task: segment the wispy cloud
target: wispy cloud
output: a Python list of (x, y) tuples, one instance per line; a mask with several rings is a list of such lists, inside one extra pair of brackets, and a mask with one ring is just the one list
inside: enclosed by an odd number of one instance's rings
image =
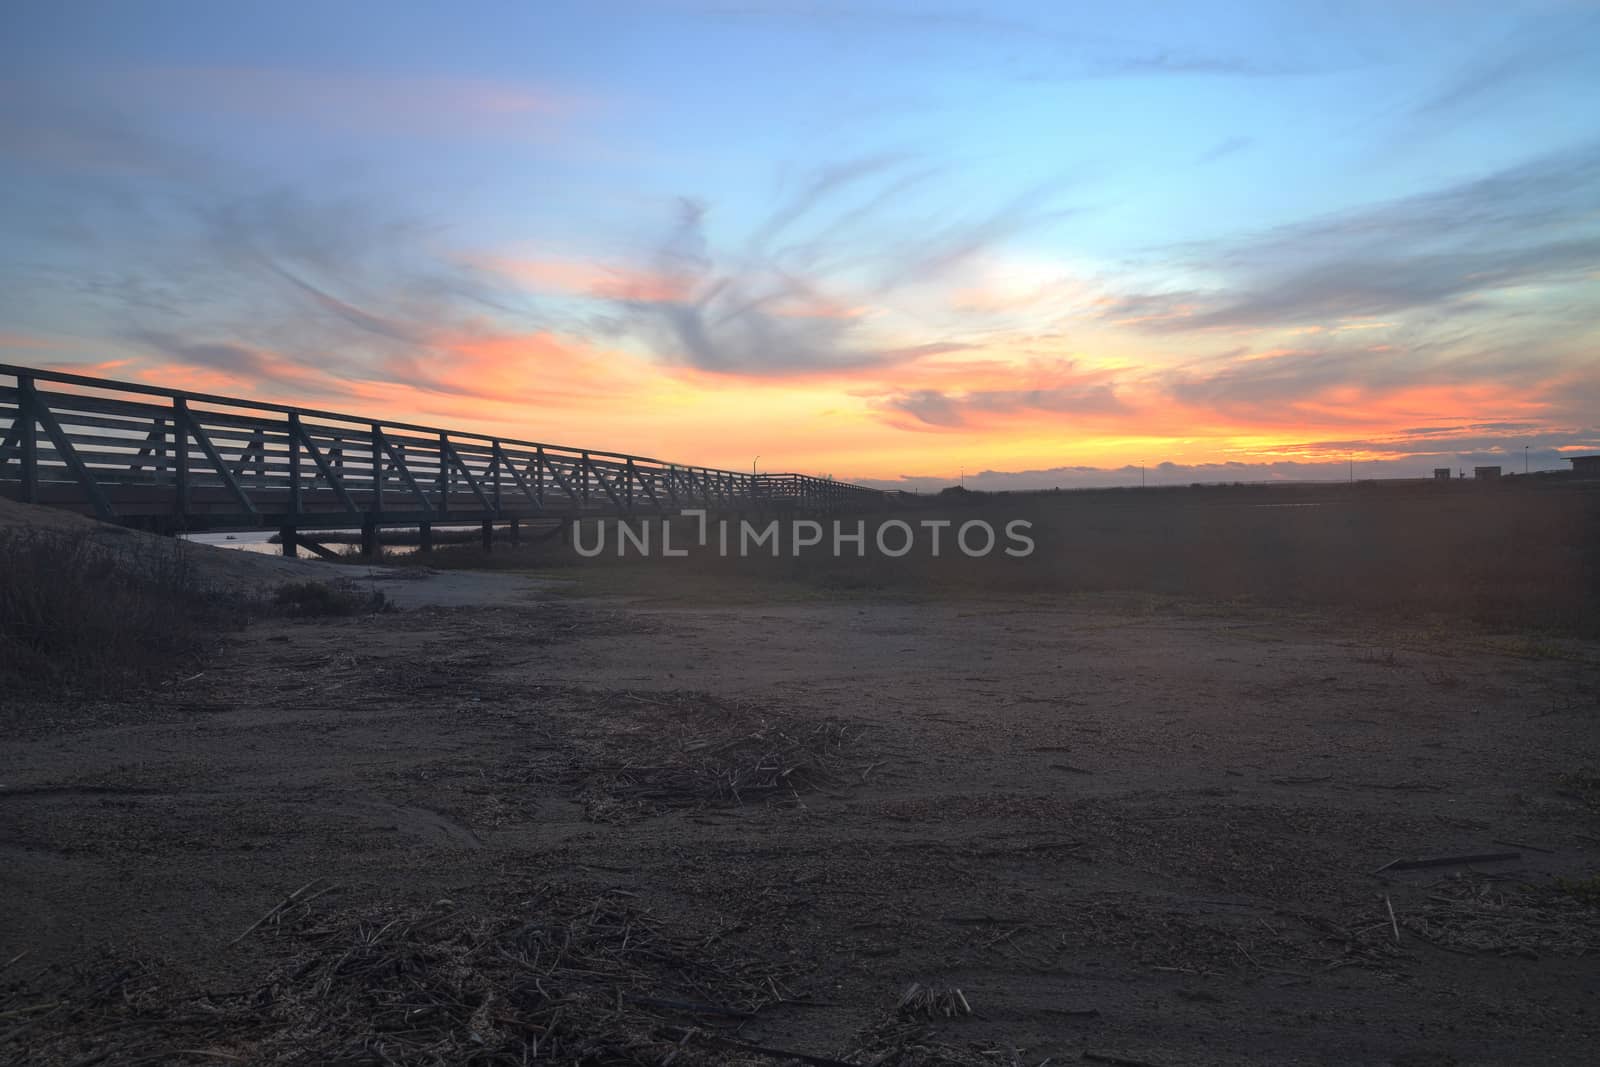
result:
[(75, 173), (184, 178), (209, 165), (202, 151), (176, 145), (150, 133), (129, 117), (124, 101), (76, 91), (41, 92), (34, 86), (16, 79), (0, 78), (0, 160), (32, 167)]
[(673, 224), (652, 248), (622, 263), (511, 254), (472, 257), (469, 262), (533, 290), (583, 296), (607, 304), (614, 334), (627, 335), (666, 362), (717, 374), (762, 377), (825, 376), (856, 369), (875, 368), (969, 348), (971, 340), (907, 308), (967, 272), (974, 263), (1013, 236), (1063, 216), (1056, 187), (1041, 187), (960, 216), (918, 217), (903, 196), (939, 169), (911, 155), (884, 155), (812, 170), (777, 190), (770, 210), (744, 231), (713, 231), (713, 205), (687, 197), (677, 200)]
[(1526, 18), (1515, 30), (1475, 53), (1411, 110), (1411, 132), (1433, 132), (1441, 125), (1454, 124), (1476, 109), (1502, 106), (1517, 97), (1518, 91), (1563, 70), (1585, 70), (1593, 60), (1592, 35), (1600, 26), (1600, 12), (1580, 9), (1548, 12), (1541, 16)]
[(1127, 408), (1109, 383), (1075, 387), (1058, 387), (1049, 389), (977, 390), (950, 396), (938, 390), (917, 390), (892, 397), (885, 403), (889, 409), (907, 414), (923, 424), (941, 427), (968, 426), (976, 416), (1042, 412), (1056, 414), (1108, 414), (1125, 412)]
[(1217, 416), (1236, 425), (1291, 432), (1296, 426), (1359, 427), (1407, 426), (1410, 419), (1437, 420), (1440, 434), (1459, 434), (1463, 427), (1496, 417), (1515, 417), (1529, 424), (1575, 429), (1596, 424), (1591, 413), (1585, 415), (1572, 398), (1592, 395), (1596, 389), (1592, 355), (1581, 345), (1560, 345), (1542, 353), (1459, 341), (1382, 343), (1362, 346), (1333, 339), (1319, 347), (1285, 349), (1231, 358), (1208, 367), (1182, 369), (1158, 375), (1161, 392), (1198, 417)]
[(86, 93), (169, 115), (213, 115), (365, 136), (450, 139), (493, 138), (548, 140), (562, 133), (571, 119), (597, 114), (605, 105), (596, 97), (530, 83), (454, 77), (263, 67), (138, 66), (66, 72)]
[[(31, 191), (33, 211), (16, 227), (21, 240), (49, 249), (49, 259), (0, 261), (0, 312), (24, 322), (34, 306), (71, 305), (80, 330), (171, 365), (281, 391), (302, 387), (322, 396), (348, 396), (361, 383), (383, 382), (443, 394), (486, 393), (505, 386), (514, 354), (502, 348), (491, 362), (481, 358), (485, 345), (521, 338), (528, 364), (571, 359), (551, 337), (560, 316), (536, 315), (526, 295), (498, 274), (454, 257), (436, 224), (387, 207), (382, 199), (354, 190), (341, 193), (336, 177), (290, 184), (266, 180), (246, 168), (207, 158), (135, 126), (89, 120), (73, 109), (53, 109), (64, 143), (83, 147), (57, 164), (98, 161), (70, 182)], [(530, 401), (553, 400), (557, 390), (539, 386), (555, 377), (529, 372), (517, 380)], [(159, 184), (128, 180), (130, 172), (160, 174)], [(0, 154), (20, 147), (0, 141)], [(130, 166), (99, 166), (113, 159)]]
[(1520, 286), (1552, 284), (1582, 279), (1600, 265), (1600, 144), (1526, 162), (1477, 179), (1237, 241), (1173, 250), (1196, 271), (1222, 276), (1225, 285), (1210, 291), (1175, 294), (1130, 294), (1106, 309), (1106, 316), (1155, 332), (1303, 326), (1445, 306)]
[(709, 205), (688, 198), (679, 202), (677, 224), (654, 252), (648, 271), (674, 299), (618, 299), (617, 304), (626, 324), (661, 356), (704, 370), (728, 374), (791, 376), (881, 365), (970, 346), (966, 338), (919, 324), (895, 305), (901, 296), (945, 281), (1009, 237), (1062, 216), (1054, 188), (1034, 189), (986, 211), (912, 225), (892, 207), (895, 194), (928, 172), (912, 160), (888, 156), (824, 170), (783, 198), (748, 236), (727, 245), (714, 244), (708, 234)]
[(1255, 144), (1254, 138), (1240, 135), (1235, 135), (1223, 139), (1202, 154), (1196, 159), (1196, 163), (1200, 165), (1211, 163), (1247, 150)]
[(957, 377), (965, 377), (972, 383), (964, 388), (927, 384), (895, 391), (874, 400), (892, 424), (907, 425), (899, 416), (909, 416), (916, 429), (964, 429), (1013, 420), (1065, 416), (1097, 421), (1127, 415), (1131, 409), (1119, 392), (1114, 373), (1082, 370), (1072, 360), (1037, 360), (1025, 366), (991, 365), (987, 367), (951, 368)]
[(1048, 6), (1029, 18), (979, 8), (955, 10), (913, 6), (884, 7), (867, 4), (802, 4), (746, 0), (736, 3), (688, 3), (684, 9), (713, 19), (783, 23), (791, 32), (869, 37), (877, 48), (893, 52), (914, 52), (937, 40), (960, 42), (962, 52), (975, 66), (1002, 56), (1001, 67), (1028, 81), (1128, 77), (1296, 77), (1327, 69), (1327, 65), (1294, 55), (1268, 58), (1244, 54), (1212, 51), (1173, 39), (1175, 34), (1090, 32), (1086, 21), (1065, 8), (1053, 16)]
[(61, 347), (60, 342), (50, 339), (23, 334), (5, 333), (0, 333), (0, 349), (37, 350), (49, 350)]
[(155, 357), (162, 366), (176, 364), (180, 367), (214, 373), (235, 388), (246, 385), (251, 391), (264, 387), (270, 391), (307, 390), (318, 396), (349, 396), (351, 390), (321, 369), (272, 352), (226, 341), (193, 341), (171, 334), (153, 330), (133, 332), (127, 339), (131, 346)]

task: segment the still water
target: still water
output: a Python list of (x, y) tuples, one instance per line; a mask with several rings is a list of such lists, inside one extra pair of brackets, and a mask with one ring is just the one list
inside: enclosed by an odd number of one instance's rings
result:
[[(273, 555), (281, 554), (281, 546), (268, 540), (275, 535), (275, 530), (212, 532), (197, 532), (181, 534), (181, 538), (197, 543)], [(457, 531), (476, 532), (476, 526), (434, 526), (436, 544), (448, 543)], [(419, 550), (416, 544), (387, 544), (383, 546), (386, 555), (405, 555)], [(317, 533), (358, 535), (359, 529), (306, 531), (307, 535), (314, 538)], [(415, 528), (394, 527), (384, 529), (387, 534), (405, 533), (415, 535)], [(335, 551), (341, 551), (346, 545), (336, 542), (328, 545)], [(307, 551), (301, 551), (300, 558), (317, 559), (315, 555)]]

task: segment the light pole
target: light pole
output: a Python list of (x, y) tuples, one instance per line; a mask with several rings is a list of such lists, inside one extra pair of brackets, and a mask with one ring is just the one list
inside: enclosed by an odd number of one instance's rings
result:
[(757, 476), (757, 462), (759, 461), (760, 455), (756, 455), (752, 461), (752, 477)]

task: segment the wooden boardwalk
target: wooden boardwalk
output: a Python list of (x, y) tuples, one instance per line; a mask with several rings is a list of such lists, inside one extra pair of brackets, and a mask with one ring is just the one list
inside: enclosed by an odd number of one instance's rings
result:
[(370, 549), (381, 526), (420, 526), (426, 546), (433, 524), (482, 524), (487, 544), (494, 525), (543, 520), (566, 523), (584, 517), (672, 514), (685, 509), (728, 511), (827, 511), (878, 506), (886, 497), (879, 490), (796, 474), (761, 475), (667, 462), (645, 457), (520, 440), (0, 364), (0, 496), (74, 510), (114, 523), (167, 532), (213, 529), (280, 529), (287, 553), (293, 554), (299, 531), (360, 526)]

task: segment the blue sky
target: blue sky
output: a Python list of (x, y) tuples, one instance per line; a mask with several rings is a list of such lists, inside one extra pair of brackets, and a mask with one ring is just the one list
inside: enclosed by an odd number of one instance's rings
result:
[[(0, 228), (0, 360), (93, 366), (156, 380), (204, 381), (267, 395), (403, 407), (399, 414), (537, 428), (540, 435), (741, 467), (756, 451), (790, 468), (934, 485), (962, 465), (1010, 484), (1113, 481), (1141, 462), (1273, 476), (1337, 475), (1352, 452), (1374, 473), (1417, 473), (1437, 463), (1535, 447), (1546, 464), (1598, 445), (1594, 306), (1600, 265), (1599, 7), (1575, 0), (1534, 4), (930, 5), (859, 3), (332, 4), (12, 3), (0, 15)], [(631, 398), (628, 417), (596, 422), (615, 396)]]

